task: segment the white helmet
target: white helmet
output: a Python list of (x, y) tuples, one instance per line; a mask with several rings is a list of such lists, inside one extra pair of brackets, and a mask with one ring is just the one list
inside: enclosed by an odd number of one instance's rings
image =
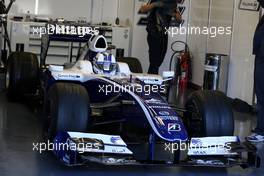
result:
[(111, 54), (104, 52), (102, 53), (98, 53), (94, 59), (93, 64), (93, 68), (95, 73), (98, 74), (102, 74), (112, 76), (116, 74), (117, 70), (117, 65), (115, 57)]
[(90, 50), (97, 53), (105, 52), (107, 50), (108, 46), (107, 42), (105, 37), (101, 35), (95, 35), (91, 37), (88, 42), (89, 50)]

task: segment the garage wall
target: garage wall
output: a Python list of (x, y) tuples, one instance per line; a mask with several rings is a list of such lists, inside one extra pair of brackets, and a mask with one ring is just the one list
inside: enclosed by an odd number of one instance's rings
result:
[(131, 25), (133, 24), (134, 14), (134, 8), (135, 0), (119, 0), (120, 2), (118, 13), (118, 15), (120, 19), (121, 24), (126, 25), (132, 26)]
[(117, 17), (120, 19), (120, 23), (121, 25), (125, 25), (127, 26), (132, 24), (134, 13), (134, 0), (94, 0), (93, 5), (92, 19), (93, 23), (98, 23), (105, 22), (114, 24)]
[(71, 0), (39, 0), (38, 13), (42, 15), (46, 15), (57, 18), (58, 17), (64, 17), (65, 19), (74, 20), (79, 18), (80, 17), (84, 17), (89, 21), (90, 21), (91, 5), (91, 0), (78, 0), (73, 3), (73, 1)]
[(139, 25), (137, 24), (141, 17), (145, 17), (144, 15), (140, 15), (137, 13), (140, 8), (142, 4), (143, 3), (139, 0), (137, 0), (135, 1), (134, 14), (134, 18), (132, 32), (133, 36), (132, 37), (132, 56), (138, 58), (140, 61), (144, 72), (147, 72), (149, 66), (148, 51), (147, 35), (146, 26)]
[[(35, 9), (35, 0), (17, 0), (13, 5), (10, 11), (10, 14), (24, 14), (28, 12), (29, 10), (32, 13), (34, 13)], [(6, 0), (6, 4), (9, 4), (10, 0)]]
[[(193, 77), (192, 82), (198, 85), (202, 85), (203, 83), (203, 73), (204, 67), (205, 55), (207, 48), (207, 36), (205, 35), (188, 35), (188, 44), (193, 57), (192, 67)], [(203, 28), (204, 26), (208, 26), (209, 5), (209, 0), (190, 0), (190, 5), (189, 22), (189, 26), (193, 26)]]
[[(212, 27), (227, 27), (232, 26), (233, 20), (233, 0), (220, 0), (222, 1), (216, 0), (191, 0), (189, 21), (189, 25), (202, 28), (205, 27), (211, 28)], [(231, 35), (218, 35), (214, 37), (202, 34), (198, 35), (193, 34), (188, 36), (188, 43), (193, 56), (193, 82), (198, 85), (203, 86), (204, 65), (205, 57), (206, 53), (214, 53), (230, 55)]]
[[(37, 10), (39, 15), (45, 15), (50, 16), (55, 18), (59, 17), (63, 17), (69, 20), (75, 20), (81, 17), (85, 17), (87, 21), (91, 22), (96, 23), (106, 22), (112, 24), (114, 23), (117, 16), (119, 16), (121, 25), (131, 25), (133, 20), (133, 14), (134, 0), (78, 0), (74, 1), (70, 0), (17, 0), (14, 4), (11, 10), (11, 14), (25, 14), (29, 10), (31, 14), (35, 14), (35, 10), (36, 2), (38, 2)], [(10, 1), (8, 0), (5, 2), (7, 3)], [(93, 8), (90, 7), (93, 5)]]
[[(216, 0), (212, 0), (210, 6), (211, 6), (209, 22), (209, 27), (218, 27), (216, 28), (222, 27), (226, 28), (228, 27), (232, 27), (233, 23), (234, 2), (233, 0), (220, 0), (222, 1)], [(210, 53), (216, 53), (229, 55), (230, 53), (232, 35), (231, 34), (229, 35), (218, 35), (215, 37), (208, 37), (207, 44), (207, 52)]]
[(253, 86), (254, 82), (253, 78), (254, 62), (254, 57), (252, 53), (253, 38), (256, 26), (259, 20), (259, 12), (251, 11), (239, 10), (238, 8), (239, 4), (239, 0), (235, 0), (235, 11), (233, 27), (233, 32), (232, 45), (230, 67), (229, 83), (228, 92), (228, 96), (235, 98), (236, 97), (240, 98), (246, 101), (252, 105), (253, 93)]
[[(252, 49), (253, 37), (256, 26), (259, 19), (259, 12), (247, 11), (238, 9), (240, 0), (211, 0), (211, 4), (209, 0), (191, 0), (190, 13), (189, 20), (190, 26), (224, 26), (233, 26), (232, 36), (224, 35), (213, 38), (208, 37), (204, 35), (188, 35), (188, 41), (193, 57), (193, 82), (198, 85), (202, 86), (203, 82), (203, 68), (205, 56), (205, 53), (210, 52), (230, 55), (230, 62), (228, 86), (228, 96), (235, 98), (239, 98), (251, 104), (252, 104), (253, 94), (253, 83), (254, 57), (252, 54)], [(211, 11), (209, 8), (211, 6)]]

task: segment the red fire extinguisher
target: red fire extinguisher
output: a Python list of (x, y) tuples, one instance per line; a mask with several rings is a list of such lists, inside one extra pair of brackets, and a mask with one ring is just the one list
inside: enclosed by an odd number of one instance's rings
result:
[(179, 62), (180, 66), (179, 64), (180, 69), (179, 80), (179, 89), (181, 90), (185, 90), (187, 88), (189, 79), (190, 77), (191, 65), (190, 65), (191, 63), (190, 62), (191, 60), (189, 51), (186, 48), (181, 54), (180, 59), (179, 57), (180, 64)]
[[(192, 61), (191, 55), (188, 44), (182, 41), (175, 41), (171, 44), (171, 48), (173, 52), (173, 54), (171, 57), (170, 61), (170, 65), (169, 67), (171, 71), (173, 66), (173, 61), (176, 57), (177, 58), (175, 66), (175, 76), (173, 82), (174, 85), (178, 85), (177, 86), (180, 91), (185, 91), (183, 90), (187, 89), (188, 83), (191, 79), (192, 75), (191, 70), (191, 59)], [(181, 44), (185, 45), (185, 49), (183, 50), (179, 50), (175, 49), (178, 44)]]

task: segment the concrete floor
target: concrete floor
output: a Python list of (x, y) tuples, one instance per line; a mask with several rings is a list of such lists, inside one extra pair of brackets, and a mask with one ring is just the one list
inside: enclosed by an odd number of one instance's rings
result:
[[(61, 175), (65, 176), (70, 175), (91, 175), (95, 176), (100, 175), (112, 175), (116, 176), (121, 175), (142, 175), (146, 176), (155, 175), (163, 176), (172, 175), (174, 176), (179, 175), (183, 176), (188, 175), (204, 176), (208, 175), (246, 175), (259, 176), (264, 175), (264, 169), (242, 169), (239, 167), (235, 167), (227, 169), (192, 168), (184, 168), (178, 167), (174, 168), (158, 167), (124, 167), (120, 168), (116, 167), (77, 167), (71, 168), (63, 166), (56, 160), (52, 154), (48, 153), (39, 154), (38, 152), (32, 150), (33, 146), (32, 142), (41, 142), (41, 125), (39, 121), (39, 114), (32, 112), (28, 106), (22, 104), (6, 102), (5, 93), (0, 93), (0, 176), (32, 176), (41, 175), (46, 176)], [(250, 133), (255, 118), (249, 115), (245, 114), (236, 113), (236, 133), (242, 138)], [(263, 144), (260, 144), (259, 154), (264, 153)]]

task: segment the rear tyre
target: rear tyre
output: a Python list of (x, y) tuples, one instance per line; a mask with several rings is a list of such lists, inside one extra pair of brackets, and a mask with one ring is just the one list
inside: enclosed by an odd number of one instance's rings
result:
[(88, 128), (90, 120), (90, 102), (88, 94), (86, 90), (83, 86), (77, 84), (69, 83), (56, 83), (50, 88), (47, 99), (45, 100), (46, 112), (48, 116), (46, 123), (46, 134), (47, 134), (46, 138), (50, 139), (54, 138), (57, 132), (62, 131), (86, 132)]
[(189, 134), (189, 136), (194, 137), (198, 137), (221, 136), (232, 136), (234, 132), (234, 124), (233, 113), (232, 108), (228, 99), (223, 93), (214, 91), (198, 91), (193, 93), (189, 100), (187, 102), (186, 107), (187, 111), (185, 114), (185, 118), (186, 124)]
[(131, 71), (131, 72), (136, 73), (143, 73), (142, 65), (141, 65), (140, 61), (136, 58), (129, 57), (125, 57), (117, 60), (120, 62), (122, 62), (127, 63)]
[(10, 100), (16, 100), (22, 97), (26, 94), (35, 94), (37, 90), (37, 88), (39, 84), (39, 66), (38, 59), (36, 55), (32, 53), (22, 52), (13, 52), (9, 57), (7, 67), (6, 79), (7, 95)]

